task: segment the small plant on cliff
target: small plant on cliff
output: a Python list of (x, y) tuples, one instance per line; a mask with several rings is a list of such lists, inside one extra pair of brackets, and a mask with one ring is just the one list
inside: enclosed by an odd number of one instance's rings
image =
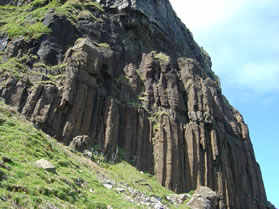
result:
[(167, 55), (161, 52), (156, 54), (155, 53), (154, 57), (159, 60), (167, 63), (170, 61), (170, 57)]

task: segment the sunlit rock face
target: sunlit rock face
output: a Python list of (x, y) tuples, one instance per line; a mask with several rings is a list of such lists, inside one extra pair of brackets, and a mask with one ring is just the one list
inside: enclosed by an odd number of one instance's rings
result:
[[(234, 209), (265, 209), (266, 195), (259, 166), (256, 161), (247, 126), (240, 113), (231, 106), (222, 94), (218, 77), (211, 71), (211, 60), (207, 53), (196, 44), (190, 32), (175, 14), (168, 0), (102, 0), (98, 3), (103, 6), (103, 10), (93, 9), (89, 10), (96, 19), (83, 15), (74, 21), (54, 11), (47, 11), (43, 23), (52, 29), (51, 33), (35, 40), (11, 39), (3, 49), (4, 57), (2, 62), (14, 57), (20, 57), (26, 54), (30, 57), (36, 54), (37, 60), (27, 60), (26, 75), (21, 78), (1, 70), (0, 77), (0, 94), (8, 104), (16, 106), (21, 113), (38, 127), (67, 145), (71, 143), (84, 149), (99, 144), (109, 160), (119, 148), (124, 150), (125, 159), (141, 170), (154, 174), (163, 185), (180, 194), (206, 185), (218, 194), (218, 207)], [(76, 136), (83, 136), (79, 141), (71, 142)]]

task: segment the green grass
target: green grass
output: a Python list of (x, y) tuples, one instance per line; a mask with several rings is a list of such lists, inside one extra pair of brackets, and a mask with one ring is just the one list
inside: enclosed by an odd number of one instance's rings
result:
[[(33, 71), (28, 70), (27, 66), (26, 65), (26, 61), (29, 57), (26, 55), (22, 56), (24, 57), (18, 58), (14, 57), (8, 59), (4, 62), (0, 64), (0, 73), (7, 73), (8, 75), (17, 77), (21, 79), (26, 77), (27, 76), (32, 76), (36, 75), (40, 76), (44, 76), (46, 80), (42, 81), (34, 82), (34, 84), (38, 83), (47, 84), (51, 84), (56, 85), (57, 81), (58, 80), (63, 78), (66, 76), (63, 74), (55, 75), (51, 75), (51, 71), (52, 71), (58, 68), (64, 68), (67, 66), (64, 64), (58, 65), (50, 67), (44, 64), (39, 62), (34, 64), (33, 67), (37, 68), (42, 67), (47, 69), (49, 73), (47, 74), (39, 72)], [(1, 61), (1, 57), (0, 55), (0, 59)]]
[[(100, 181), (100, 173), (117, 182), (122, 182), (148, 195), (155, 195), (163, 198), (172, 192), (161, 186), (155, 178), (149, 174), (141, 173), (125, 161), (122, 161), (116, 164), (110, 164), (103, 162), (98, 165), (88, 159), (83, 158), (79, 153), (71, 151), (69, 147), (63, 146), (56, 141), (39, 130), (35, 129), (31, 123), (27, 121), (12, 108), (0, 102), (0, 162), (3, 157), (11, 158), (12, 162), (8, 163), (4, 163), (4, 167), (0, 167), (0, 196), (1, 200), (0, 205), (1, 208), (42, 208), (51, 205), (60, 208), (105, 208), (108, 204), (115, 208), (144, 208), (123, 200), (123, 194), (119, 194), (115, 189), (106, 189)], [(57, 167), (56, 173), (50, 173), (33, 165), (35, 161), (44, 158)], [(82, 185), (76, 183), (78, 178)]]
[(148, 195), (154, 195), (162, 197), (164, 197), (169, 194), (172, 194), (173, 192), (161, 186), (157, 179), (153, 176), (147, 173), (141, 173), (135, 168), (125, 161), (120, 161), (122, 162), (112, 165), (110, 165), (105, 169), (110, 172), (108, 173), (110, 177), (111, 178), (119, 182), (124, 182), (130, 186), (138, 190), (143, 192)]
[(26, 64), (25, 66), (26, 57), (20, 58), (22, 59), (17, 58), (13, 57), (15, 58), (10, 58), (4, 62), (0, 64), (0, 73), (4, 73), (6, 72), (10, 74), (11, 75), (19, 77), (24, 77), (22, 76), (26, 75)]
[(49, 2), (49, 4), (47, 0), (36, 0), (25, 6), (20, 7), (12, 6), (0, 6), (0, 22), (2, 26), (0, 28), (0, 34), (8, 34), (9, 38), (13, 38), (23, 35), (27, 40), (31, 38), (36, 39), (42, 35), (51, 33), (51, 30), (45, 26), (42, 22), (44, 19), (46, 13), (51, 9), (55, 11), (59, 15), (63, 15), (67, 17), (73, 23), (83, 14), (91, 15), (96, 21), (97, 19), (93, 14), (94, 10), (103, 11), (102, 7), (96, 3), (89, 0), (86, 0), (82, 2), (77, 0), (69, 0), (64, 3), (57, 0), (53, 0)]
[[(134, 207), (134, 205), (123, 201), (121, 196), (117, 192), (106, 189), (98, 180), (96, 173), (97, 168), (94, 163), (70, 152), (68, 148), (59, 144), (54, 140), (49, 138), (42, 132), (34, 128), (30, 123), (26, 121), (5, 105), (1, 104), (0, 111), (1, 124), (0, 127), (0, 157), (7, 157), (13, 160), (13, 163), (5, 164), (8, 169), (1, 168), (0, 173), (1, 178), (0, 187), (0, 197), (7, 200), (0, 203), (1, 206), (13, 206), (27, 208), (43, 206), (50, 202), (59, 207), (66, 207), (87, 208), (99, 204), (105, 205), (110, 204), (117, 208), (128, 207)], [(36, 168), (32, 163), (42, 158), (46, 159), (57, 166), (57, 174), (47, 172), (42, 169)], [(77, 178), (82, 179), (84, 186), (78, 186), (75, 182)], [(89, 191), (93, 189), (93, 194)]]
[(0, 29), (0, 33), (3, 34), (7, 33), (11, 39), (21, 35), (27, 38), (37, 38), (43, 34), (48, 34), (51, 32), (42, 22), (44, 16), (46, 11), (42, 12), (40, 8), (36, 10), (30, 12), (30, 5), (28, 6), (22, 7), (4, 6), (0, 6), (0, 21), (3, 25)]

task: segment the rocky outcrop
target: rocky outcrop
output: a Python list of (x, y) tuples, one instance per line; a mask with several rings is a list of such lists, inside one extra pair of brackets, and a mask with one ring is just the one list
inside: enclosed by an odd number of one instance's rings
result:
[[(124, 150), (124, 158), (139, 169), (155, 175), (163, 185), (179, 193), (188, 192), (205, 185), (218, 193), (218, 207), (236, 209), (260, 209), (269, 208), (264, 204), (266, 196), (259, 166), (256, 161), (247, 126), (240, 113), (231, 106), (222, 94), (219, 81), (212, 71), (210, 58), (194, 41), (190, 32), (176, 16), (168, 0), (123, 1), (100, 1), (104, 6), (104, 11), (94, 10), (90, 11), (100, 20), (94, 22), (84, 15), (74, 22), (67, 20), (66, 16), (55, 14), (51, 11), (47, 13), (44, 21), (49, 27), (58, 28), (60, 32), (53, 31), (50, 35), (29, 42), (12, 40), (5, 46), (3, 62), (16, 56), (22, 57), (16, 49), (22, 49), (23, 53), (35, 53), (38, 59), (30, 59), (24, 69), (25, 75), (20, 77), (6, 69), (0, 72), (0, 95), (8, 104), (16, 106), (18, 111), (40, 128), (60, 141), (83, 152), (98, 143), (109, 160), (119, 148)], [(66, 39), (69, 29), (71, 38)], [(62, 30), (61, 24), (67, 26)], [(38, 62), (44, 63), (38, 66)]]
[(49, 172), (57, 173), (56, 172), (56, 167), (54, 166), (48, 161), (44, 159), (39, 159), (41, 160), (38, 160), (35, 162), (34, 163), (35, 166), (43, 169)]
[(214, 193), (210, 188), (202, 186), (196, 190), (194, 194), (188, 202), (187, 205), (190, 206), (191, 209), (219, 209), (218, 201), (218, 197), (215, 191)]

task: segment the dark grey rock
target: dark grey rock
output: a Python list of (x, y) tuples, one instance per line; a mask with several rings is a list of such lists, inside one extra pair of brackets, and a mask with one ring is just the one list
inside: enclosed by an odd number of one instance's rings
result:
[(23, 6), (31, 2), (33, 0), (1, 0), (0, 3), (0, 5), (4, 5), (19, 6)]
[(70, 46), (72, 46), (76, 39), (76, 31), (75, 27), (65, 16), (61, 16), (51, 12), (50, 12), (46, 14), (46, 15), (43, 22), (51, 31), (51, 33), (47, 35), (44, 36), (37, 53), (40, 58), (40, 62), (42, 62), (48, 65), (54, 65), (61, 64), (64, 58), (64, 54), (69, 47)]
[(8, 36), (4, 36), (4, 37), (0, 39), (0, 52), (5, 50), (6, 47), (8, 42)]
[(9, 42), (6, 46), (5, 52), (5, 56), (8, 58), (13, 57), (21, 57), (23, 53), (22, 52), (26, 50), (28, 48), (28, 44), (25, 41), (24, 37), (22, 36), (21, 36)]
[(6, 163), (13, 163), (13, 160), (11, 158), (3, 156), (2, 159), (3, 162)]

